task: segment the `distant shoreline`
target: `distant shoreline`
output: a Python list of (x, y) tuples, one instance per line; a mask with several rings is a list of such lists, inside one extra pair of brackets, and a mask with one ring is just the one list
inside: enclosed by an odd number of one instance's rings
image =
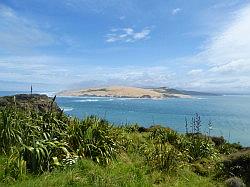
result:
[(192, 96), (188, 94), (183, 93), (177, 90), (170, 89), (164, 88), (166, 87), (156, 88), (139, 88), (135, 87), (115, 86), (111, 86), (109, 87), (93, 88), (74, 90), (68, 90), (60, 92), (56, 95), (61, 96), (66, 96), (95, 97), (100, 97), (121, 98), (126, 98), (149, 99), (180, 98), (191, 98)]

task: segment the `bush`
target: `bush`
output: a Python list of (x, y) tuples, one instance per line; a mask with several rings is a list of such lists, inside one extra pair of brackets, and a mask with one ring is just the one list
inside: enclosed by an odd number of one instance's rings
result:
[(24, 145), (20, 152), (21, 158), (22, 159), (26, 162), (26, 167), (29, 172), (33, 173), (38, 174), (42, 173), (46, 171), (51, 171), (55, 166), (59, 166), (60, 164), (59, 160), (62, 161), (62, 159), (66, 158), (70, 156), (70, 154), (68, 151), (67, 146), (65, 143), (61, 143), (57, 141), (36, 141), (30, 146), (28, 146)]
[(10, 153), (13, 146), (15, 146), (20, 145), (21, 141), (22, 141), (21, 136), (22, 135), (21, 130), (18, 124), (17, 115), (17, 114), (14, 110), (6, 109), (2, 109), (0, 112), (0, 153), (8, 154)]
[(11, 154), (6, 162), (6, 164), (4, 170), (5, 178), (12, 179), (13, 181), (19, 178), (21, 178), (25, 175), (27, 170), (26, 169), (26, 162), (22, 159), (20, 158), (19, 153), (18, 151), (17, 151), (12, 154)]
[(216, 162), (212, 160), (205, 158), (198, 160), (193, 163), (192, 164), (192, 171), (199, 175), (204, 176), (210, 176), (214, 171), (216, 167)]
[(147, 144), (144, 148), (143, 153), (147, 164), (154, 170), (154, 169), (166, 172), (175, 171), (176, 171), (179, 165), (180, 159), (181, 154), (170, 144), (168, 143), (160, 143), (156, 144), (152, 143), (153, 144)]
[(232, 143), (234, 144), (229, 143), (226, 143), (219, 145), (217, 148), (219, 152), (219, 153), (223, 154), (228, 155), (232, 153), (237, 152), (237, 151), (242, 149), (242, 146), (237, 143)]
[(90, 116), (85, 119), (86, 120), (80, 121), (76, 119), (70, 125), (68, 130), (69, 134), (69, 143), (73, 150), (80, 156), (90, 158), (95, 161), (102, 164), (108, 164), (111, 160), (115, 158), (118, 150), (118, 144), (115, 139), (114, 135), (114, 129), (109, 124), (106, 120), (101, 119), (94, 116)]
[(83, 157), (90, 158), (95, 161), (102, 164), (106, 164), (111, 161), (115, 157), (119, 147), (116, 138), (116, 134), (113, 127), (106, 121), (94, 116), (88, 117), (84, 120), (66, 118), (63, 114), (50, 111), (42, 113), (38, 112), (21, 110), (14, 108), (5, 108), (0, 110), (0, 153), (10, 157), (6, 169), (6, 173), (16, 179), (21, 175), (17, 172), (23, 172), (25, 166), (25, 172), (40, 174), (46, 171), (50, 171), (55, 167), (64, 164), (62, 160), (68, 159), (71, 154), (73, 156), (77, 154)]
[(244, 150), (246, 151), (242, 151), (235, 153), (234, 153), (225, 158), (220, 164), (220, 169), (218, 175), (218, 177), (228, 178), (238, 176), (236, 177), (242, 178), (247, 185), (250, 185), (250, 150)]
[(225, 141), (224, 137), (220, 136), (222, 137), (213, 136), (211, 137), (210, 137), (212, 141), (212, 143), (213, 141), (216, 147), (224, 145), (226, 143), (226, 139)]
[(149, 139), (154, 141), (158, 143), (165, 143), (167, 142), (171, 144), (177, 144), (177, 142), (179, 138), (179, 136), (176, 131), (172, 130), (173, 129), (163, 127), (155, 126), (150, 128), (150, 132)]
[(201, 136), (192, 136), (187, 139), (189, 140), (185, 142), (185, 146), (184, 146), (189, 157), (189, 161), (196, 161), (203, 158), (209, 158), (216, 159), (218, 156), (218, 154), (216, 150), (213, 145), (208, 139)]

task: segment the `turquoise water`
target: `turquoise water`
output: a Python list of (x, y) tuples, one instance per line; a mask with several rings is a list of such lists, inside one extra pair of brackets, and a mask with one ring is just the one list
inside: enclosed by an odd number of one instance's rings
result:
[(180, 99), (178, 98), (161, 100), (143, 99), (106, 98), (84, 97), (81, 98), (77, 97), (61, 97), (56, 99), (60, 107), (64, 108), (65, 112), (70, 115), (82, 118), (88, 115), (94, 114), (103, 117), (116, 124), (138, 123), (146, 127), (148, 127), (154, 124), (159, 124), (170, 127), (180, 132), (185, 132), (185, 117), (190, 121), (196, 112), (201, 116), (202, 124), (202, 132), (204, 133), (208, 132), (208, 122), (211, 121), (213, 126), (212, 135), (216, 135), (223, 136), (231, 142), (239, 142), (246, 146), (250, 146), (250, 96), (210, 96), (206, 97), (203, 97), (191, 99)]
[[(179, 98), (161, 100), (143, 99), (107, 98), (83, 97), (57, 97), (57, 102), (61, 108), (63, 108), (66, 113), (72, 116), (76, 116), (82, 118), (88, 115), (94, 114), (104, 118), (116, 124), (137, 123), (146, 127), (156, 124), (159, 124), (170, 127), (180, 132), (185, 132), (185, 117), (190, 121), (196, 112), (201, 116), (202, 124), (202, 132), (205, 133), (208, 131), (208, 122), (211, 121), (213, 126), (212, 135), (216, 135), (223, 136), (231, 142), (239, 142), (246, 146), (250, 146), (250, 96), (244, 96), (204, 96), (191, 99), (177, 99)], [(0, 95), (10, 95), (17, 92), (0, 92)]]

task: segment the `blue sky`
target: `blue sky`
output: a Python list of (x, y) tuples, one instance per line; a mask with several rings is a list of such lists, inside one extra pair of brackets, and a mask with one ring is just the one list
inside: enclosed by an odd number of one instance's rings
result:
[(191, 0), (108, 0), (0, 0), (0, 90), (27, 90), (32, 83), (35, 90), (58, 90), (83, 87), (105, 86), (109, 85), (150, 86), (165, 86), (191, 90), (221, 92), (250, 92), (250, 1), (242, 0), (211, 0), (207, 1)]

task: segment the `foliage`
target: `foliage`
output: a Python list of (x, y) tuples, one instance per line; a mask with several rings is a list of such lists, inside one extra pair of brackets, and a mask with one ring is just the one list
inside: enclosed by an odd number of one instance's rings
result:
[(218, 155), (218, 151), (214, 148), (213, 144), (206, 138), (200, 137), (202, 136), (191, 136), (193, 137), (189, 137), (187, 142), (186, 145), (186, 150), (189, 156), (190, 161), (195, 161), (204, 158), (209, 158), (216, 159)]
[[(74, 165), (72, 167), (68, 167), (62, 170), (57, 169), (52, 172), (47, 172), (40, 175), (28, 175), (21, 180), (19, 179), (15, 182), (8, 182), (14, 187), (34, 187), (55, 186), (59, 187), (68, 186), (108, 186), (112, 187), (125, 186), (181, 186), (185, 187), (188, 186), (192, 187), (195, 186), (208, 186), (206, 187), (222, 186), (221, 182), (214, 181), (209, 177), (203, 177), (196, 174), (187, 168), (184, 168), (178, 172), (173, 175), (166, 175), (166, 173), (156, 170), (149, 172), (147, 167), (141, 159), (130, 157), (131, 161), (123, 160), (119, 158), (111, 164), (104, 167), (102, 165), (98, 164), (91, 160), (85, 159), (80, 160)], [(0, 186), (10, 186), (6, 183), (1, 183), (0, 181)]]
[(229, 155), (242, 149), (242, 146), (240, 144), (236, 143), (230, 144), (232, 143), (225, 142), (227, 143), (224, 143), (220, 145), (217, 147), (216, 148), (218, 149), (219, 153), (227, 155)]
[(216, 168), (216, 166), (217, 162), (214, 160), (209, 159), (205, 158), (198, 160), (192, 163), (191, 167), (193, 172), (196, 173), (201, 176), (209, 176), (213, 174)]
[(21, 142), (22, 141), (21, 136), (20, 128), (17, 116), (17, 113), (13, 110), (8, 109), (0, 111), (0, 145), (1, 153), (5, 154), (9, 154), (14, 146), (18, 146)]
[(130, 125), (126, 125), (121, 127), (123, 128), (125, 132), (129, 133), (138, 132), (138, 131), (140, 127), (138, 124), (134, 124)]
[[(90, 158), (95, 161), (102, 164), (107, 164), (113, 159), (114, 159), (118, 149), (118, 145), (116, 139), (116, 135), (112, 131), (113, 127), (106, 121), (94, 116), (91, 116), (83, 120), (75, 119), (71, 119), (60, 113), (56, 113), (51, 110), (42, 113), (34, 111), (26, 111), (15, 108), (5, 108), (0, 110), (0, 145), (1, 147), (0, 154), (9, 156), (9, 161), (5, 169), (7, 174), (15, 179), (19, 177), (21, 173), (27, 173), (40, 174), (46, 171), (50, 171), (56, 167), (61, 167), (64, 163), (65, 159), (69, 159), (75, 155)], [(53, 99), (51, 106), (52, 106), (54, 101)]]
[(27, 170), (33, 173), (39, 174), (45, 171), (49, 171), (54, 167), (60, 165), (59, 161), (58, 163), (58, 158), (62, 159), (62, 158), (71, 156), (69, 152), (68, 152), (66, 144), (58, 142), (59, 141), (46, 141), (42, 140), (44, 141), (34, 141), (32, 146), (28, 146), (24, 145), (21, 150), (20, 152), (21, 160), (23, 160), (26, 162), (26, 166)]
[(169, 128), (159, 127), (155, 126), (157, 127), (151, 127), (151, 131), (149, 137), (150, 140), (153, 140), (159, 143), (164, 143), (168, 142), (172, 144), (176, 144), (179, 138), (179, 137), (176, 131), (173, 130)]
[[(215, 173), (214, 168), (220, 156), (220, 153), (225, 155), (242, 149), (239, 144), (231, 144), (225, 141), (221, 138), (209, 137), (200, 134), (201, 120), (198, 114), (193, 118), (191, 123), (192, 133), (182, 134), (178, 133), (172, 129), (159, 126), (153, 126), (149, 128), (141, 127), (136, 124), (117, 127), (105, 120), (94, 116), (90, 116), (82, 120), (75, 118), (69, 117), (61, 112), (50, 110), (43, 112), (19, 109), (15, 106), (0, 109), (0, 184), (17, 184), (15, 181), (19, 182), (21, 186), (30, 186), (37, 183), (41, 186), (61, 186), (74, 185), (101, 186), (105, 184), (107, 186), (151, 186), (155, 185), (186, 186), (201, 185), (205, 182), (208, 186), (213, 186), (214, 182), (211, 182), (209, 177)], [(227, 162), (223, 162), (219, 166), (231, 172), (236, 172), (230, 166), (228, 170)], [(245, 170), (240, 170), (241, 174), (240, 177), (245, 177)], [(50, 107), (52, 108), (55, 98), (51, 102)], [(240, 164), (245, 164), (245, 156), (243, 160)], [(227, 174), (221, 174), (222, 178)], [(39, 182), (39, 178), (43, 180), (43, 182)], [(25, 181), (31, 181), (30, 185)], [(201, 177), (206, 175), (206, 179)], [(231, 163), (240, 163), (235, 161)], [(189, 177), (188, 181), (185, 177)]]
[(147, 144), (144, 149), (144, 153), (146, 162), (152, 169), (155, 169), (166, 172), (170, 172), (176, 171), (180, 163), (180, 158), (181, 154), (177, 152), (177, 151), (171, 144), (165, 143), (159, 143), (157, 144)]
[(217, 177), (227, 178), (236, 176), (242, 178), (247, 185), (250, 185), (250, 150), (242, 150), (244, 151), (237, 152), (230, 155), (223, 159), (219, 168), (218, 169), (218, 175)]
[(104, 164), (108, 164), (111, 160), (115, 158), (116, 152), (118, 147), (115, 138), (114, 134), (110, 132), (112, 132), (112, 126), (110, 126), (108, 122), (95, 116), (91, 116), (81, 121), (74, 119), (74, 123), (69, 126), (69, 135), (68, 140), (69, 138), (70, 145), (73, 149), (79, 156), (88, 157), (97, 162)]

